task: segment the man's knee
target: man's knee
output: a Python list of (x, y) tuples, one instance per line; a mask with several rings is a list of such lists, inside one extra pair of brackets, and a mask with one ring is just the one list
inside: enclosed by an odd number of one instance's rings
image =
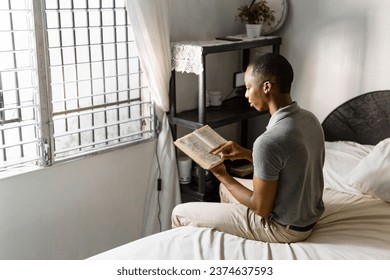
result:
[(171, 217), (172, 228), (174, 228), (178, 227), (183, 226), (181, 223), (181, 217), (183, 217), (183, 209), (185, 206), (185, 204), (179, 204), (173, 209)]

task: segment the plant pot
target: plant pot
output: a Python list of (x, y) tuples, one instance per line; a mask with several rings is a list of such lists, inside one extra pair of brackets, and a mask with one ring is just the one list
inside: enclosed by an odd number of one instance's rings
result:
[(246, 33), (248, 38), (251, 38), (260, 37), (261, 34), (262, 24), (246, 24)]

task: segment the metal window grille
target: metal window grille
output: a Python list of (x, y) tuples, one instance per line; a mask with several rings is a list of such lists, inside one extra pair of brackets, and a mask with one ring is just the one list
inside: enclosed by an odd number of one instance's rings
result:
[(1, 0), (0, 5), (0, 123), (0, 171), (8, 167), (22, 164), (35, 163), (39, 158), (39, 114), (36, 72), (35, 49), (33, 23), (33, 18), (30, 0), (21, 1)]
[(141, 69), (132, 31), (123, 0), (43, 0), (39, 1), (25, 0), (1, 0), (0, 6), (0, 171), (15, 165), (31, 163), (49, 166), (53, 162), (81, 156), (116, 147), (145, 140), (154, 137), (154, 111), (145, 75)]
[(62, 0), (45, 0), (45, 16), (46, 20), (48, 53), (49, 60), (52, 110), (54, 135), (52, 141), (52, 149), (54, 156), (54, 161), (71, 156), (86, 154), (110, 147), (120, 145), (153, 137), (153, 111), (145, 76), (141, 69), (132, 31), (126, 12), (124, 1)]

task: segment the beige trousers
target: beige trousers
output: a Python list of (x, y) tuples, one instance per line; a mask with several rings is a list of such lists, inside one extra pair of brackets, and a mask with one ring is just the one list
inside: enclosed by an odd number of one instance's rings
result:
[[(291, 243), (306, 240), (310, 235), (312, 230), (303, 232), (292, 230), (285, 226), (279, 224), (270, 218), (264, 218), (256, 214), (249, 208), (239, 203), (230, 193), (222, 183), (220, 189), (221, 203), (201, 202), (193, 202), (181, 204), (175, 207), (172, 214), (172, 227), (189, 226), (206, 227), (238, 236), (249, 239), (267, 242), (278, 243)], [(247, 188), (252, 189), (252, 180), (235, 178)]]

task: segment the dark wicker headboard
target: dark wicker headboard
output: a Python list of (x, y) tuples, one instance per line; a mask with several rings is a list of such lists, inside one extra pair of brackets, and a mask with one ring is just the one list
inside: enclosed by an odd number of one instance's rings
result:
[(338, 141), (342, 140), (347, 141), (353, 141), (362, 144), (367, 144), (374, 145), (386, 138), (390, 138), (390, 90), (384, 91), (376, 91), (367, 93), (356, 97), (344, 103), (331, 112), (323, 122), (322, 124), (324, 131), (326, 141)]

